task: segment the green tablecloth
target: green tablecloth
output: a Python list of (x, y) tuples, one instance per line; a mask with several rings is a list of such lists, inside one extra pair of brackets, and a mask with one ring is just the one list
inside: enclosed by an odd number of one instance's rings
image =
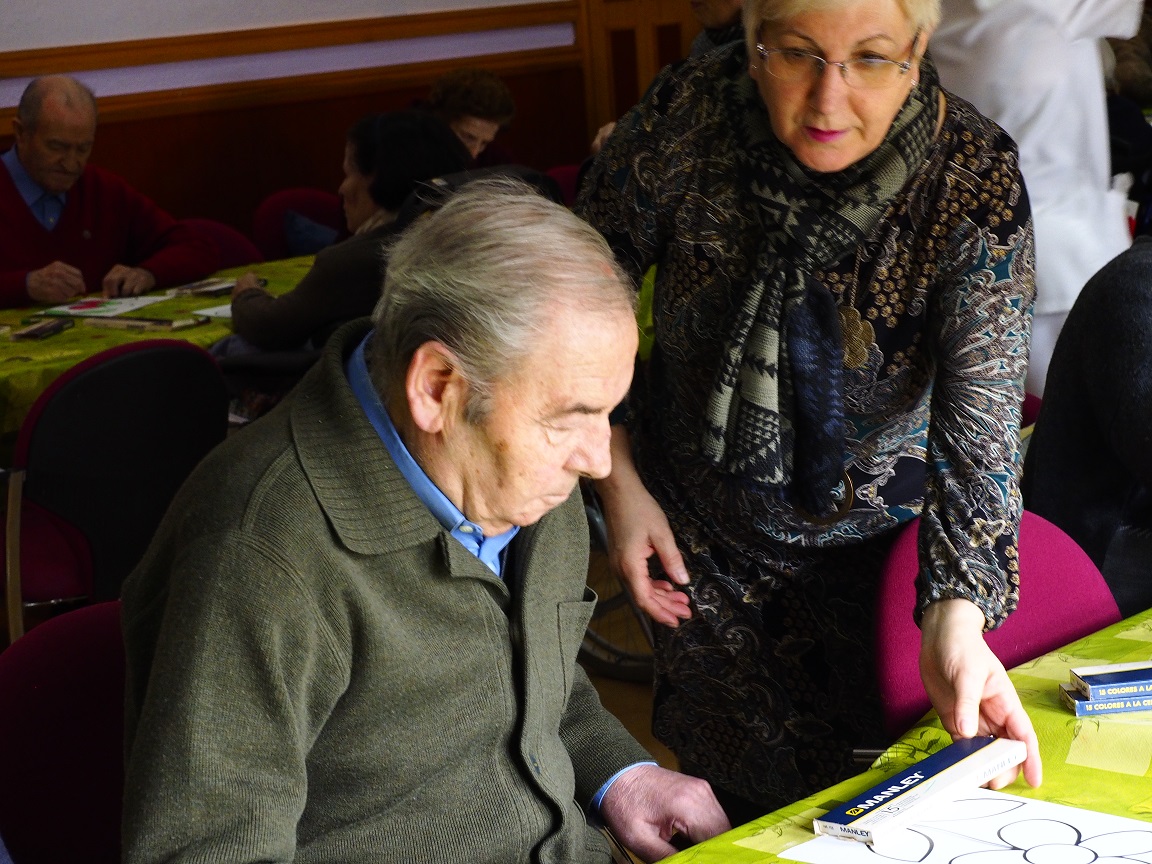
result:
[[(107, 348), (145, 339), (167, 338), (182, 339), (206, 348), (231, 332), (229, 321), (219, 319), (190, 328), (172, 331), (129, 331), (86, 326), (82, 319), (76, 319), (75, 327), (42, 340), (16, 341), (0, 336), (0, 449), (8, 451), (23, 420), (36, 398), (58, 376), (81, 361)], [(251, 270), (268, 280), (268, 290), (276, 294), (284, 293), (296, 285), (311, 266), (312, 255), (221, 271), (218, 276), (236, 276)], [(167, 299), (139, 311), (135, 317), (182, 319), (194, 311), (227, 303), (228, 297), (186, 298)], [(22, 321), (42, 310), (43, 306), (31, 308), (0, 310), (0, 324), (19, 329)]]
[[(1068, 669), (1075, 666), (1152, 660), (1152, 609), (1011, 670), (1011, 676), (1039, 736), (1044, 768), (1044, 785), (1033, 790), (1020, 778), (1003, 792), (1152, 822), (1152, 711), (1078, 718), (1060, 704), (1057, 685), (1068, 681)], [(777, 853), (813, 838), (811, 820), (951, 741), (932, 713), (885, 752), (869, 771), (665, 860), (671, 864), (764, 864), (779, 861)]]

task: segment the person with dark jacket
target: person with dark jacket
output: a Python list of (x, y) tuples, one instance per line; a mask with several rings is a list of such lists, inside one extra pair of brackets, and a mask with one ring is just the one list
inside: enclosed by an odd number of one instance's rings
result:
[(1098, 271), (1079, 294), (1056, 344), (1043, 403), (1025, 457), (1022, 490), (1025, 507), (1059, 526), (1081, 546), (1102, 572), (1124, 616), (1152, 607), (1152, 324), (1152, 237), (1138, 237), (1133, 245)]
[(396, 232), (395, 221), (400, 207), (419, 182), (463, 170), (470, 160), (467, 151), (443, 122), (426, 112), (404, 111), (365, 116), (350, 129), (344, 149), (344, 179), (339, 189), (351, 238), (318, 252), (313, 267), (293, 290), (277, 297), (264, 290), (253, 273), (239, 279), (232, 295), (233, 331), (248, 344), (238, 350), (234, 343), (221, 353), (232, 354), (252, 349), (276, 351), (298, 349), (315, 336), (317, 343), (342, 322), (370, 314), (379, 298), (383, 275), (385, 242)]

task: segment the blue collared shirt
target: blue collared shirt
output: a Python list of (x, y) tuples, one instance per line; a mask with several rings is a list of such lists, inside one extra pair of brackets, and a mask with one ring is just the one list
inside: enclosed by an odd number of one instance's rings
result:
[(16, 148), (12, 147), (0, 157), (12, 178), (14, 185), (34, 216), (44, 228), (50, 231), (56, 227), (66, 202), (66, 193), (53, 194), (43, 189), (28, 173), (17, 156)]
[(469, 551), (498, 576), (502, 576), (504, 551), (520, 529), (516, 526), (498, 535), (485, 537), (479, 525), (466, 519), (462, 513), (431, 480), (407, 450), (372, 383), (367, 368), (364, 353), (370, 333), (353, 352), (346, 364), (346, 373), (351, 387), (371, 423), (383, 442), (396, 465), (416, 494), (445, 529)]
[[(516, 526), (497, 536), (485, 538), (479, 526), (467, 520), (437, 487), (416, 462), (403, 443), (372, 382), (366, 366), (365, 348), (371, 336), (370, 332), (346, 361), (346, 375), (353, 392), (401, 473), (412, 487), (417, 496), (429, 509), (441, 524), (467, 549), (498, 575), (502, 575), (503, 552), (519, 530)], [(594, 814), (598, 814), (603, 797), (618, 778), (638, 765), (657, 764), (653, 761), (643, 761), (623, 768), (607, 780), (594, 796), (589, 809)]]

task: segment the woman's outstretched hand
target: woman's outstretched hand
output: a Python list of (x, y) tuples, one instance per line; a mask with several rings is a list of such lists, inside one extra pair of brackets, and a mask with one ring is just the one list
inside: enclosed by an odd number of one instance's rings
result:
[[(994, 735), (1024, 742), (1028, 751), (1023, 770), (1026, 781), (1035, 788), (1042, 782), (1042, 767), (1037, 738), (1031, 722), (1004, 667), (983, 639), (984, 613), (974, 604), (961, 598), (934, 602), (925, 610), (921, 624), (922, 643), (920, 655), (920, 671), (927, 693), (945, 728), (954, 739), (973, 737), (977, 735)], [(1019, 770), (1015, 767), (990, 781), (989, 788), (997, 789), (1015, 780)]]
[[(598, 482), (596, 486), (602, 505), (608, 532), (608, 553), (611, 566), (620, 574), (637, 605), (656, 622), (675, 628), (681, 620), (691, 617), (688, 594), (676, 588), (688, 584), (689, 578), (667, 518), (656, 501), (644, 486), (632, 460), (629, 436), (624, 427), (616, 426), (612, 432), (612, 468), (610, 476)], [(652, 578), (649, 569), (649, 561), (655, 555), (666, 578)]]

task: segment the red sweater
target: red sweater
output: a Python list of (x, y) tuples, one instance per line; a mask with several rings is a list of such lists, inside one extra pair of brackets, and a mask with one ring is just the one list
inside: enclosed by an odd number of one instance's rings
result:
[(40, 224), (18, 192), (7, 169), (0, 166), (0, 308), (31, 305), (25, 286), (26, 274), (58, 260), (81, 269), (89, 293), (102, 291), (102, 279), (115, 264), (140, 267), (152, 273), (159, 288), (200, 279), (218, 269), (218, 251), (211, 241), (175, 219), (115, 175), (90, 164), (70, 191), (55, 230), (49, 231)]

